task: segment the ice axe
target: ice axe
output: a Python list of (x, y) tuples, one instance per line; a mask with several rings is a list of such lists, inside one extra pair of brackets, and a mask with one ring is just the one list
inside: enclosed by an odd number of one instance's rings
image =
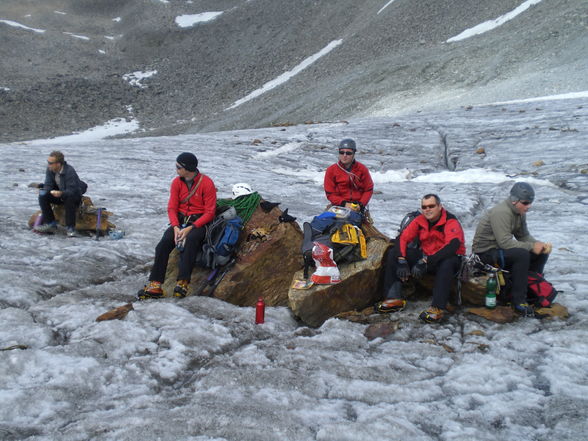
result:
[(95, 240), (98, 241), (99, 239), (101, 227), (101, 217), (103, 208), (97, 208), (97, 214), (96, 229), (96, 233)]

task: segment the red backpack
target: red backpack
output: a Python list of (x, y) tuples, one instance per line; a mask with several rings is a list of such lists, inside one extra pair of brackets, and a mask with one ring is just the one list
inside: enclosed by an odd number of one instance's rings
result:
[(527, 299), (530, 304), (534, 304), (541, 307), (550, 307), (558, 293), (551, 283), (545, 280), (541, 274), (533, 271), (529, 271), (528, 274), (527, 295)]

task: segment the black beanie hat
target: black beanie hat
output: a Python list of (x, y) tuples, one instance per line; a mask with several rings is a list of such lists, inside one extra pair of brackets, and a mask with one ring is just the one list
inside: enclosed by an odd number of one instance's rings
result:
[(176, 162), (181, 166), (185, 168), (187, 171), (194, 172), (196, 171), (198, 164), (197, 158), (194, 154), (187, 152), (183, 152), (176, 158)]

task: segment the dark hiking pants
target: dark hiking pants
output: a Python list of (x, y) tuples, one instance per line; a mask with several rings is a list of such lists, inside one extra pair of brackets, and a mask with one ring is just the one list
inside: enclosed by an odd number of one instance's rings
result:
[[(548, 258), (548, 254), (535, 254), (522, 248), (513, 248), (504, 250), (491, 250), (478, 254), (483, 263), (497, 265), (509, 272), (512, 285), (511, 290), (512, 300), (515, 305), (527, 302), (528, 271), (531, 270), (543, 274), (544, 268)], [(503, 257), (498, 254), (501, 252)]]
[(64, 197), (56, 198), (48, 191), (39, 195), (39, 203), (42, 213), (43, 219), (43, 223), (48, 223), (55, 222), (55, 217), (50, 204), (64, 205), (65, 213), (65, 221), (66, 227), (74, 228), (76, 223), (76, 217), (77, 211), (81, 202), (81, 196)]
[[(184, 248), (179, 257), (179, 270), (177, 280), (190, 280), (192, 271), (195, 264), (196, 257), (202, 246), (206, 231), (205, 227), (201, 227), (192, 229), (187, 236)], [(164, 282), (170, 253), (176, 246), (174, 239), (174, 229), (170, 226), (164, 233), (160, 241), (156, 247), (154, 264), (148, 281), (153, 281)]]
[[(446, 307), (449, 297), (452, 284), (459, 270), (460, 264), (460, 257), (456, 255), (440, 260), (435, 266), (427, 265), (427, 273), (435, 274), (435, 279), (433, 288), (432, 305), (442, 309)], [(384, 286), (385, 293), (387, 293), (394, 284), (401, 283), (396, 273), (397, 269), (398, 258), (400, 254), (396, 245), (388, 254), (386, 262)], [(412, 268), (423, 255), (422, 250), (408, 247), (406, 257), (409, 267)], [(401, 290), (397, 290), (398, 294)]]

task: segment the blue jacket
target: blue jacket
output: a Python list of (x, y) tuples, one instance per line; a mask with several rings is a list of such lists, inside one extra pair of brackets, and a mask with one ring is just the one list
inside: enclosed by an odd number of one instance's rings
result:
[(87, 191), (87, 184), (79, 179), (78, 175), (73, 167), (64, 162), (62, 170), (60, 174), (60, 183), (61, 187), (58, 186), (55, 178), (55, 174), (48, 169), (47, 170), (43, 189), (47, 191), (55, 190), (59, 190), (63, 192), (62, 198), (78, 197), (79, 199)]

